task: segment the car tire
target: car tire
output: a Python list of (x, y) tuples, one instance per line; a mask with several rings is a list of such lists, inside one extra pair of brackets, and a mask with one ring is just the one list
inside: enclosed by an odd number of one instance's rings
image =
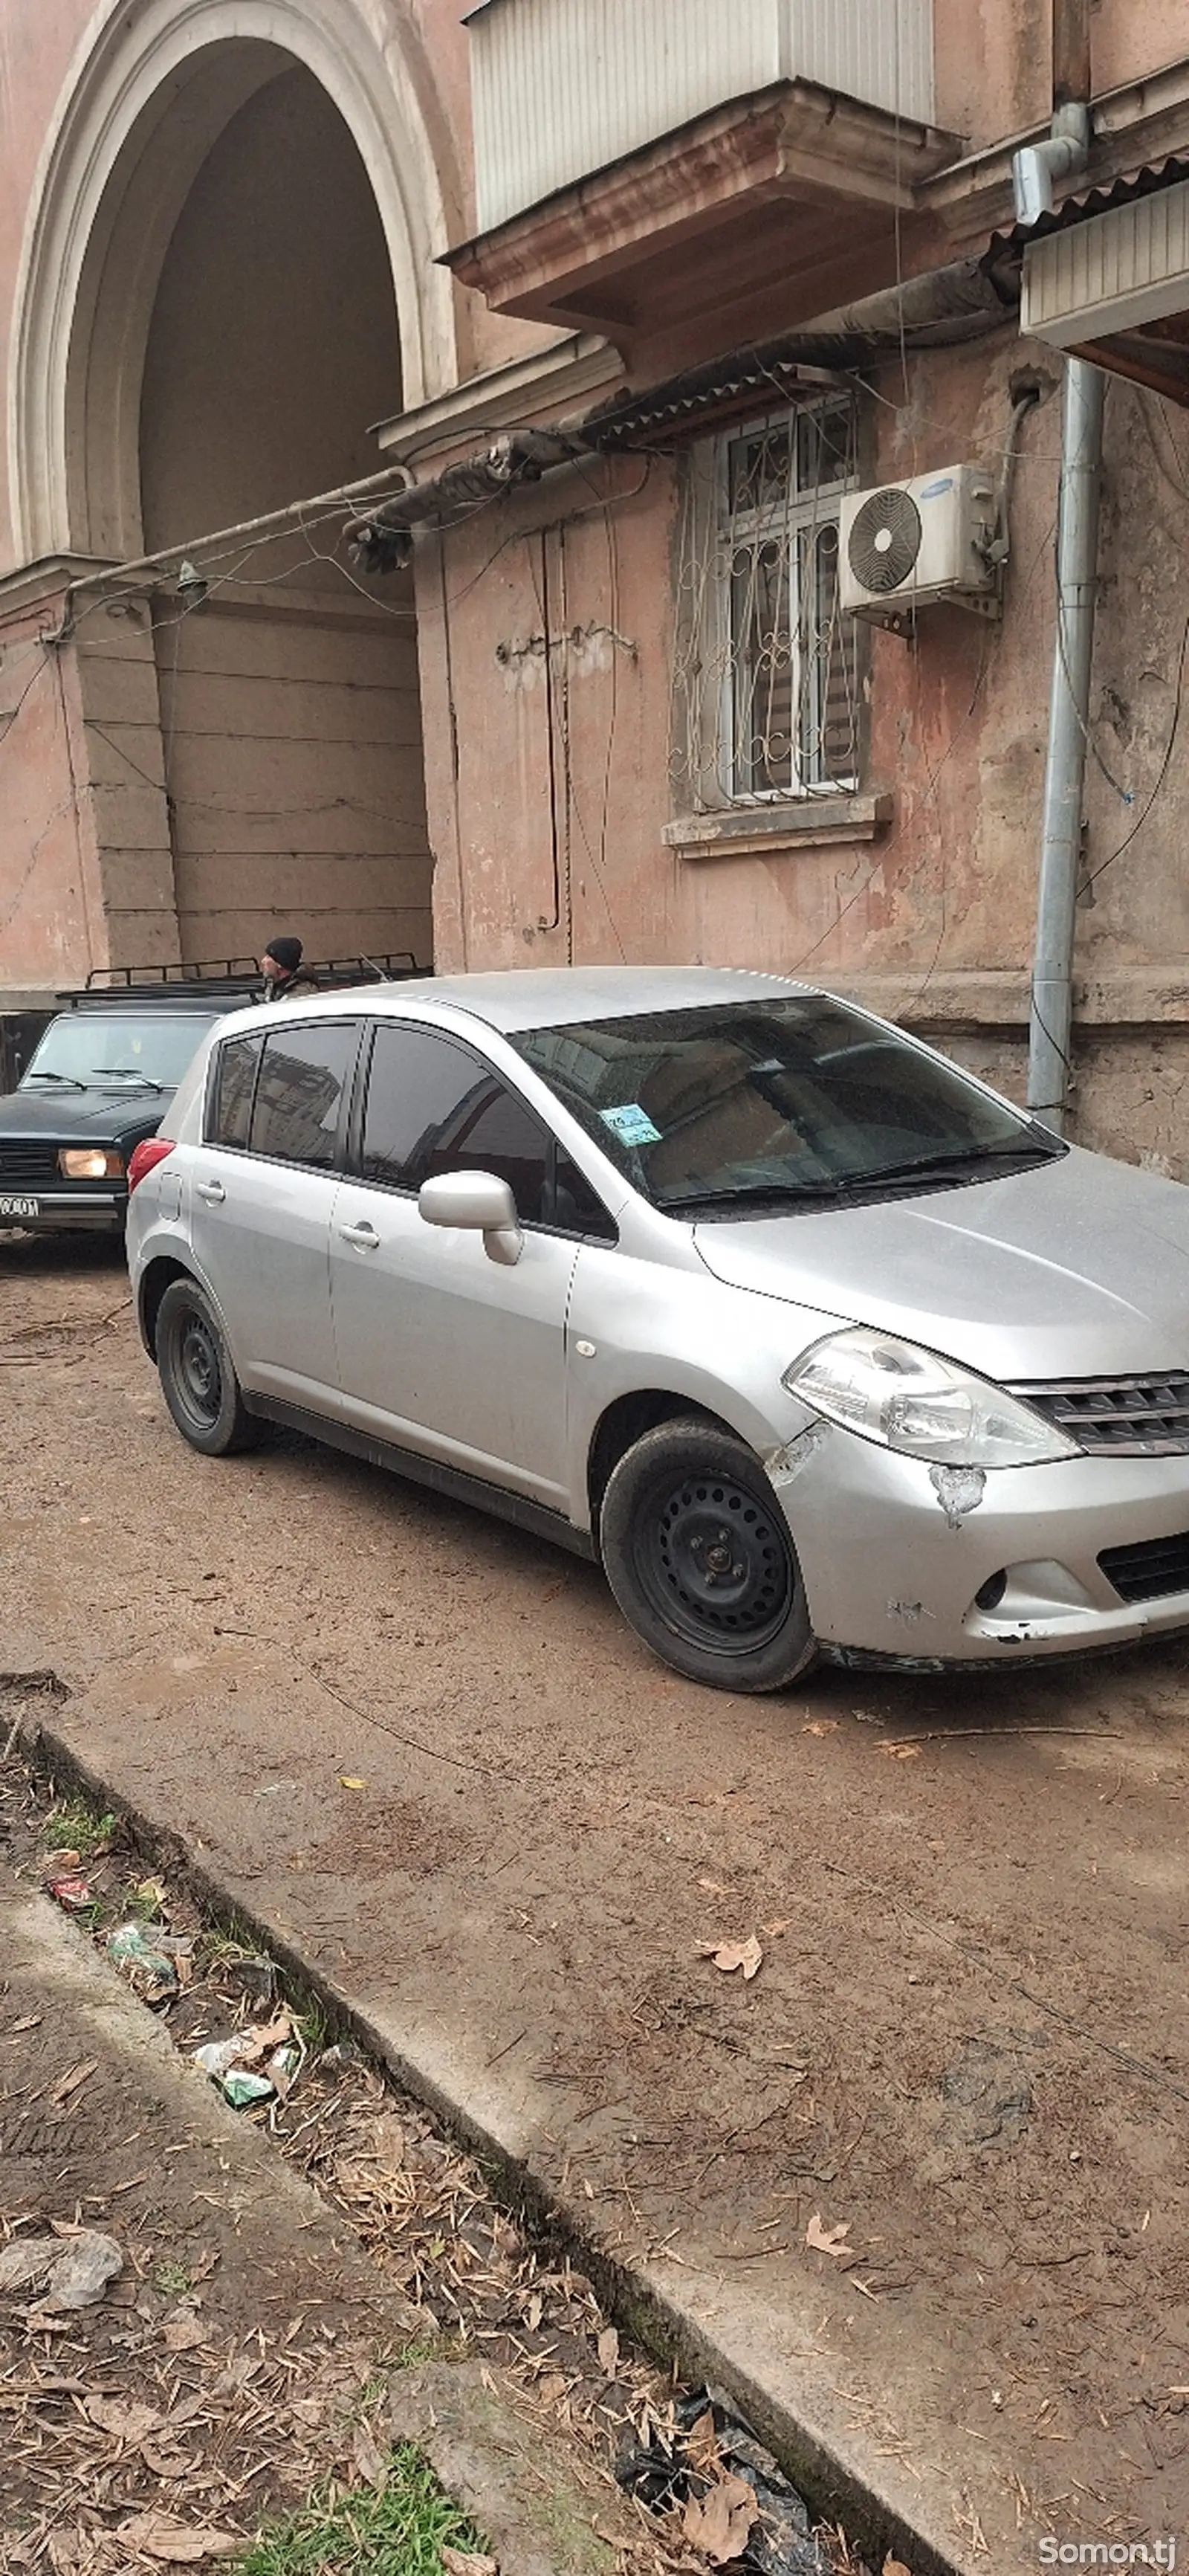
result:
[(254, 1447), (262, 1436), (264, 1424), (247, 1410), (216, 1311), (204, 1290), (191, 1278), (175, 1279), (166, 1290), (157, 1315), (155, 1343), (157, 1365), (163, 1395), (175, 1424), (189, 1444), (207, 1456), (220, 1456)]
[(745, 1443), (712, 1421), (690, 1416), (667, 1420), (639, 1438), (614, 1467), (605, 1491), (599, 1522), (600, 1549), (609, 1586), (624, 1617), (653, 1652), (674, 1669), (695, 1681), (735, 1693), (776, 1691), (808, 1671), (817, 1654), (800, 1569), (784, 1515), (758, 1460)]

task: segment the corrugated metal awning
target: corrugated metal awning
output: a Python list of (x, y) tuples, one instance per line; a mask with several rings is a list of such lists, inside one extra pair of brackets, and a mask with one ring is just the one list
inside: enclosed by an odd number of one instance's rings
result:
[(991, 257), (1008, 257), (1036, 240), (1161, 191), (1189, 177), (1189, 155), (1171, 155), (1157, 162), (1141, 165), (1106, 184), (1096, 181), (1068, 194), (1051, 214), (1042, 215), (1032, 226), (1020, 223), (992, 237)]
[(1120, 198), (1099, 210), (1088, 204), (1079, 223), (1062, 225), (1029, 240), (1023, 249), (1021, 329), (1062, 349), (1107, 337), (1135, 333), (1189, 308), (1189, 175), (1172, 185)]

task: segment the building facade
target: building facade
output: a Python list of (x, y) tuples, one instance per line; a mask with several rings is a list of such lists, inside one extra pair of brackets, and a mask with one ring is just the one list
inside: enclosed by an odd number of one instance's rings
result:
[[(400, 951), (447, 967), (658, 959), (751, 965), (822, 980), (920, 1028), (1014, 1092), (1024, 1085), (1057, 609), (1065, 352), (1089, 351), (1106, 378), (1093, 658), (1085, 706), (1068, 1104), (1073, 1133), (1189, 1175), (1189, 894), (1183, 689), (1189, 609), (1182, 557), (1189, 520), (1189, 57), (1176, 0), (736, 0), (378, 0), (0, 0), (0, 349), (6, 377), (0, 493), (0, 1010), (110, 966), (256, 954), (273, 928), (298, 930), (312, 956)], [(919, 606), (891, 580), (936, 505), (950, 530)], [(1050, 143), (1046, 210), (1017, 215), (1018, 156)]]

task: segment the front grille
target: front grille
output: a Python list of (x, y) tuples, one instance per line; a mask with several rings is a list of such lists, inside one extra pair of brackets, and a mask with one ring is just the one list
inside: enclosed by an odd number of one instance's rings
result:
[(1166, 1375), (1107, 1380), (1070, 1380), (1038, 1385), (1016, 1385), (1009, 1389), (1078, 1442), (1085, 1453), (1124, 1456), (1151, 1456), (1189, 1453), (1189, 1372), (1177, 1371)]
[(1100, 1569), (1124, 1602), (1137, 1602), (1165, 1597), (1189, 1590), (1189, 1531), (1184, 1533), (1103, 1551), (1097, 1559)]
[(0, 1137), (0, 1195), (17, 1193), (61, 1186), (56, 1147), (39, 1143), (10, 1140)]

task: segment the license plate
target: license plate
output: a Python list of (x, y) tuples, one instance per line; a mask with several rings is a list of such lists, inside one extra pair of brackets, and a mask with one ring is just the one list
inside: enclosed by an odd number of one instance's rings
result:
[(0, 1196), (0, 1221), (20, 1221), (37, 1218), (40, 1213), (40, 1204), (37, 1198)]

